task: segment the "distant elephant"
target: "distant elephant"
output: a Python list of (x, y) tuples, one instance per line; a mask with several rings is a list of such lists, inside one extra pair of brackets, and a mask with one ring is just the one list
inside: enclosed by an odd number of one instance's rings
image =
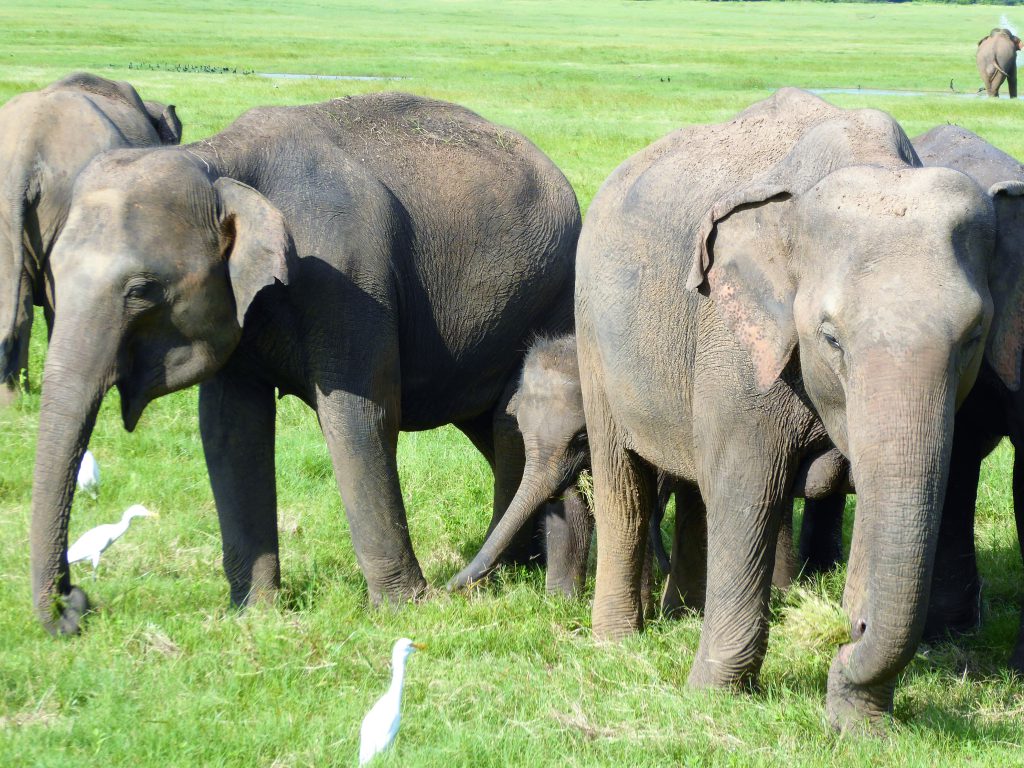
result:
[[(840, 730), (879, 722), (892, 707), (896, 679), (915, 652), (923, 628), (955, 412), (976, 378), (994, 311), (987, 280), (1001, 271), (993, 263), (995, 219), (992, 200), (973, 180), (950, 169), (923, 168), (897, 121), (876, 110), (842, 110), (798, 89), (783, 89), (724, 124), (679, 129), (623, 163), (605, 182), (589, 208), (577, 251), (576, 326), (580, 374), (594, 479), (598, 561), (592, 625), (596, 638), (613, 639), (641, 629), (643, 620), (639, 583), (656, 467), (697, 486), (707, 508), (707, 589), (701, 642), (688, 679), (693, 686), (746, 686), (756, 682), (765, 651), (775, 536), (803, 460), (836, 447), (848, 458), (859, 498), (844, 605), (851, 618), (852, 642), (841, 647), (829, 673), (827, 707), (830, 722)], [(991, 354), (1012, 356), (1020, 341), (1002, 332), (998, 306)], [(1002, 379), (1013, 381), (1005, 365), (995, 365)]]
[(142, 99), (128, 82), (113, 81), (87, 73), (75, 73), (38, 91), (19, 94), (0, 107), (0, 168), (4, 169), (0, 210), (0, 402), (12, 399), (18, 390), (19, 379), (27, 367), (33, 303), (43, 306), (51, 323), (53, 301), (46, 285), (47, 259), (68, 213), (73, 183), (81, 170), (94, 156), (108, 149), (180, 143), (182, 129), (174, 107)]
[(979, 40), (976, 58), (977, 67), (982, 78), (987, 94), (991, 97), (998, 97), (998, 92), (1005, 79), (1008, 85), (1010, 99), (1017, 98), (1016, 56), (1018, 51), (1022, 49), (1022, 41), (1007, 29), (995, 27), (989, 35)]
[(374, 603), (418, 597), (426, 585), (410, 541), (396, 464), (398, 432), (456, 424), (495, 467), (495, 509), (502, 512), (522, 477), (523, 445), (505, 410), (523, 359), (529, 338), (571, 329), (574, 252), (581, 220), (575, 194), (559, 168), (523, 136), (455, 105), (401, 93), (375, 93), (311, 105), (251, 109), (220, 133), (186, 147), (105, 152), (79, 176), (66, 226), (50, 258), (58, 310), (44, 373), (32, 506), (32, 586), (37, 616), (50, 632), (75, 632), (88, 600), (70, 581), (65, 551), (75, 473), (105, 392), (118, 387), (125, 428), (131, 431), (152, 399), (200, 382), (200, 429), (222, 533), (224, 566), (235, 605), (274, 596), (279, 584), (274, 448), (275, 394), (294, 394), (315, 410), (329, 448), (358, 560)]
[[(1021, 363), (1019, 352), (1011, 352), (1003, 363), (1014, 374), (1009, 387), (990, 365), (983, 365), (974, 387), (956, 417), (949, 478), (936, 555), (936, 567), (931, 590), (925, 636), (933, 639), (949, 631), (960, 632), (975, 628), (979, 624), (981, 584), (975, 554), (974, 519), (981, 462), (1007, 436), (1014, 446), (1013, 495), (1018, 537), (1024, 558), (1024, 421), (1024, 393), (1019, 388)], [(1024, 165), (969, 131), (954, 125), (941, 125), (912, 140), (923, 164), (953, 168), (969, 175), (984, 187), (997, 190), (1013, 185), (1024, 186)], [(1024, 217), (1017, 206), (997, 205), (998, 230), (996, 247), (1002, 263), (1016, 266), (993, 283), (993, 290), (1014, 297), (1021, 289), (1019, 267), (1024, 264)], [(1022, 609), (1021, 627), (1009, 664), (1017, 672), (1024, 675), (1024, 613)], [(1015, 305), (1017, 329), (1024, 323), (1024, 306)], [(998, 335), (990, 335), (990, 345), (997, 350), (1005, 346)]]

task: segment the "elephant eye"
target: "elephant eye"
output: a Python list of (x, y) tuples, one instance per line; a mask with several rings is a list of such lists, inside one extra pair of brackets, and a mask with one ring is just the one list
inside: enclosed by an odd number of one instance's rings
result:
[(130, 281), (126, 284), (124, 292), (126, 304), (133, 308), (142, 309), (157, 304), (164, 298), (164, 287), (154, 279), (147, 279), (143, 278)]
[(827, 332), (823, 332), (824, 338), (829, 345), (837, 350), (842, 351), (842, 348), (839, 342), (835, 336)]

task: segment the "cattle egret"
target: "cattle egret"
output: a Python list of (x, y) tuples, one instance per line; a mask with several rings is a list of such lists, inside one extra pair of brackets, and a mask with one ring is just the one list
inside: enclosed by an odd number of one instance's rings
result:
[(92, 562), (94, 576), (98, 567), (101, 553), (128, 530), (132, 517), (158, 517), (157, 513), (150, 511), (141, 505), (133, 505), (126, 510), (118, 523), (101, 525), (87, 531), (72, 544), (67, 553), (68, 564), (88, 560)]
[(93, 498), (97, 498), (100, 479), (99, 465), (90, 450), (86, 450), (80, 465), (77, 477), (77, 487), (86, 492)]
[(400, 725), (400, 710), (406, 660), (414, 651), (426, 647), (403, 637), (394, 644), (392, 654), (392, 681), (389, 689), (374, 705), (363, 720), (360, 732), (359, 765), (365, 765), (377, 754), (388, 748), (394, 740)]

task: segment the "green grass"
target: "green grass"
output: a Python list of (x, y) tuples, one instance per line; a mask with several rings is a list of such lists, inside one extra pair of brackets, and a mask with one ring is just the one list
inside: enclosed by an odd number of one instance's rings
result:
[[(451, 429), (402, 436), (399, 459), (413, 540), (434, 593), (422, 604), (371, 612), (353, 553), (327, 453), (313, 414), (291, 397), (279, 405), (278, 463), (283, 583), (280, 606), (239, 614), (228, 610), (217, 524), (197, 430), (195, 389), (152, 404), (133, 436), (121, 430), (115, 393), (103, 407), (91, 445), (104, 470), (99, 500), (75, 499), (72, 537), (139, 501), (161, 512), (160, 520), (138, 520), (109, 553), (95, 582), (81, 565), (73, 573), (99, 606), (81, 637), (59, 642), (44, 635), (30, 612), (27, 539), (39, 393), (37, 387), (0, 420), (0, 765), (259, 766), (353, 765), (360, 718), (387, 684), (389, 645), (402, 634), (430, 644), (410, 661), (404, 722), (397, 746), (381, 765), (501, 766), (508, 765), (1012, 765), (1021, 763), (1024, 687), (1002, 670), (1016, 633), (1022, 571), (1012, 521), (1009, 480), (1013, 454), (1004, 446), (986, 464), (979, 504), (979, 549), (985, 584), (985, 630), (961, 643), (923, 649), (902, 678), (892, 736), (878, 741), (839, 737), (827, 729), (823, 709), (826, 673), (842, 629), (836, 614), (843, 573), (777, 598), (762, 693), (750, 695), (693, 692), (683, 685), (699, 639), (700, 619), (653, 620), (645, 634), (618, 645), (595, 645), (589, 633), (589, 604), (545, 597), (541, 573), (513, 570), (467, 597), (446, 595), (440, 587), (480, 545), (489, 515), (490, 471), (461, 435)], [(974, 43), (1006, 14), (1024, 27), (1013, 9), (925, 5), (711, 4), (664, 2), (447, 2), (335, 4), (290, 1), (137, 3), (130, 13), (107, 4), (68, 1), (0, 6), (0, 101), (81, 68), (132, 81), (145, 97), (177, 103), (188, 141), (214, 133), (251, 105), (301, 103), (375, 89), (397, 88), (456, 101), (527, 134), (565, 170), (585, 207), (606, 175), (627, 156), (679, 125), (722, 120), (782, 85), (924, 90), (927, 96), (829, 95), (840, 106), (879, 106), (898, 117), (912, 136), (947, 120), (979, 132), (1009, 152), (1024, 158), (1023, 104), (953, 95), (948, 87), (975, 92)], [(205, 66), (272, 72), (397, 76), (402, 81), (271, 80), (254, 76), (184, 72)], [(39, 372), (44, 345), (35, 339), (33, 371)]]

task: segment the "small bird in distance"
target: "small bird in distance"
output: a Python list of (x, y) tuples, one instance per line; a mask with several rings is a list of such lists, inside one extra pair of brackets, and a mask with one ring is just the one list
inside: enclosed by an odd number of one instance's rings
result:
[(425, 645), (413, 642), (407, 638), (401, 638), (395, 642), (392, 652), (392, 679), (389, 689), (373, 706), (363, 720), (360, 731), (359, 766), (365, 765), (376, 755), (385, 750), (393, 743), (399, 728), (401, 716), (401, 702), (406, 662), (409, 656), (417, 650), (425, 649)]
[(136, 504), (127, 509), (118, 523), (100, 525), (85, 532), (68, 548), (67, 557), (69, 564), (88, 560), (92, 562), (94, 578), (98, 568), (101, 553), (126, 532), (132, 519), (136, 517), (159, 517), (158, 513), (147, 510), (144, 506)]

